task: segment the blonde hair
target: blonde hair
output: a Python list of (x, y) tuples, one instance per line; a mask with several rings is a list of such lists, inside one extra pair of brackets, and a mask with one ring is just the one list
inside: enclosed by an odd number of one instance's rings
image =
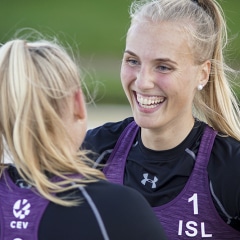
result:
[(164, 21), (169, 21), (173, 23), (182, 23), (183, 28), (189, 37), (196, 64), (202, 64), (207, 60), (211, 60), (211, 71), (208, 83), (201, 92), (196, 93), (193, 104), (193, 111), (201, 120), (206, 122), (215, 129), (222, 133), (233, 137), (240, 141), (240, 115), (237, 98), (235, 95), (231, 85), (235, 79), (234, 74), (237, 72), (228, 67), (224, 61), (223, 51), (228, 42), (226, 23), (224, 14), (222, 9), (216, 0), (200, 0), (196, 1), (186, 0), (135, 0), (130, 7), (131, 26), (140, 21), (146, 21), (156, 23), (160, 23)]
[[(3, 160), (4, 148), (7, 147), (13, 156), (14, 164), (22, 177), (29, 183), (36, 188), (41, 195), (53, 202), (66, 206), (76, 205), (80, 202), (76, 200), (71, 201), (63, 198), (57, 197), (56, 193), (60, 193), (97, 180), (105, 178), (102, 172), (89, 166), (93, 163), (87, 157), (83, 150), (73, 153), (68, 143), (72, 141), (61, 119), (63, 111), (62, 109), (66, 106), (68, 97), (81, 87), (80, 82), (79, 71), (75, 62), (61, 45), (54, 42), (43, 40), (41, 41), (29, 42), (19, 39), (15, 39), (1, 46), (0, 51), (0, 137), (1, 172), (4, 167)], [(52, 181), (50, 176), (57, 176), (59, 181)]]

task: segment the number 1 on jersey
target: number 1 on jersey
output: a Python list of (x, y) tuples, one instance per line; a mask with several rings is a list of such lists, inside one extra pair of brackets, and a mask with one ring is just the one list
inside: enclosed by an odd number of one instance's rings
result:
[(188, 200), (188, 202), (193, 202), (193, 209), (194, 215), (197, 215), (198, 213), (198, 198), (197, 193), (194, 193)]

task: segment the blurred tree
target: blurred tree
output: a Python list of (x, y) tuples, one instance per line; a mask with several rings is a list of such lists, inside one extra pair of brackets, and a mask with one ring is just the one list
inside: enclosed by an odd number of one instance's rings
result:
[[(80, 53), (81, 61), (81, 66), (85, 68), (87, 86), (88, 85), (92, 93), (98, 88), (98, 92), (97, 101), (101, 102), (122, 103), (128, 103), (122, 90), (119, 75), (119, 71), (123, 49), (125, 44), (125, 36), (129, 23), (128, 9), (132, 0), (70, 0), (66, 1), (60, 0), (43, 0), (39, 1), (35, 0), (2, 0), (0, 11), (0, 42), (3, 42), (13, 37), (17, 29), (28, 28), (32, 28), (38, 30), (46, 36), (56, 36), (63, 44), (67, 43), (72, 47), (76, 54)], [(239, 29), (238, 25), (240, 18), (239, 12), (240, 4), (240, 0), (218, 0), (226, 14), (227, 21), (229, 25), (229, 33), (233, 37), (228, 53), (230, 64), (239, 68), (240, 52), (240, 38), (238, 37)], [(96, 85), (96, 81), (102, 83)]]

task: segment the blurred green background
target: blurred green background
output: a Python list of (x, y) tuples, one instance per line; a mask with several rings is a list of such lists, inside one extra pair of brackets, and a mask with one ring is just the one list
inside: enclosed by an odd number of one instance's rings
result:
[[(32, 28), (39, 31), (45, 35), (50, 37), (55, 36), (64, 44), (70, 44), (76, 55), (80, 55), (80, 63), (84, 73), (86, 82), (90, 92), (95, 98), (95, 103), (98, 104), (106, 103), (111, 104), (126, 104), (127, 102), (121, 86), (119, 74), (122, 55), (124, 48), (126, 31), (129, 25), (129, 20), (128, 11), (131, 0), (71, 0), (65, 1), (43, 0), (39, 1), (33, 0), (2, 0), (0, 9), (0, 39), (1, 43), (13, 37), (17, 30), (24, 28)], [(240, 69), (240, 37), (238, 36), (240, 29), (240, 0), (218, 0), (226, 15), (231, 41), (227, 51), (227, 63), (235, 69)], [(240, 97), (240, 92), (236, 94)]]

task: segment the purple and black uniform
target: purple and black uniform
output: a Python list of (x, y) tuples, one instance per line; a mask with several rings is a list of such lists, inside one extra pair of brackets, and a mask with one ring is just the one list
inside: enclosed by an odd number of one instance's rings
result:
[(22, 180), (13, 166), (9, 166), (4, 172), (0, 180), (0, 239), (9, 240), (81, 240), (121, 240), (125, 239), (130, 240), (144, 240), (148, 239), (153, 240), (166, 239), (162, 229), (157, 219), (148, 203), (138, 192), (128, 188), (102, 180), (94, 183), (90, 183), (85, 187), (62, 193), (58, 196), (60, 197), (81, 199), (81, 205), (74, 207), (65, 207), (49, 201), (40, 196), (37, 191)]
[[(99, 153), (97, 162), (107, 162), (107, 166), (103, 170), (110, 181), (126, 185), (136, 189), (142, 193), (149, 202), (153, 208), (160, 221), (164, 227), (169, 239), (203, 239), (207, 238), (218, 239), (240, 239), (239, 203), (240, 188), (238, 183), (240, 179), (240, 143), (232, 138), (228, 137), (222, 137), (210, 128), (204, 123), (197, 120), (192, 130), (185, 140), (176, 148), (164, 151), (155, 151), (145, 148), (141, 141), (140, 130), (130, 117), (122, 122), (114, 123), (109, 123), (98, 128), (88, 131), (84, 146), (93, 150)], [(102, 148), (95, 149), (95, 141), (102, 142)], [(237, 176), (235, 180), (233, 176)]]

